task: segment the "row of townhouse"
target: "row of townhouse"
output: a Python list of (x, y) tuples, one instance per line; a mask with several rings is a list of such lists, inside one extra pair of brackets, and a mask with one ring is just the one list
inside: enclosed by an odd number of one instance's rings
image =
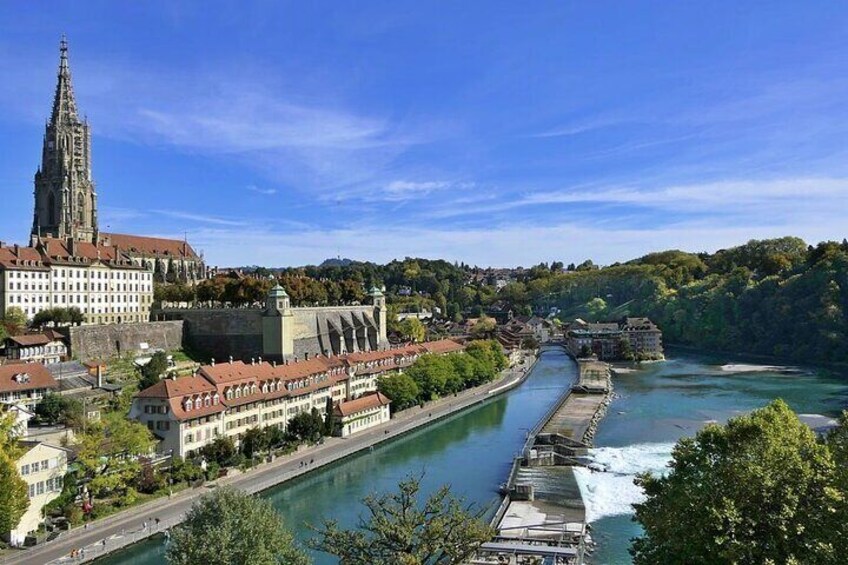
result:
[(285, 430), (288, 421), (297, 414), (317, 409), (323, 416), (331, 404), (340, 420), (340, 429), (343, 436), (375, 426), (388, 420), (390, 399), (377, 392), (377, 378), (384, 374), (403, 370), (425, 353), (445, 354), (464, 350), (464, 345), (449, 339), (379, 351), (362, 352), (330, 357), (322, 356), (280, 364), (258, 361), (232, 361), (202, 366), (191, 376), (163, 380), (137, 394), (133, 401), (130, 417), (144, 423), (162, 441), (158, 450), (185, 457), (190, 456), (219, 437), (230, 437), (237, 443), (249, 428), (274, 426)]

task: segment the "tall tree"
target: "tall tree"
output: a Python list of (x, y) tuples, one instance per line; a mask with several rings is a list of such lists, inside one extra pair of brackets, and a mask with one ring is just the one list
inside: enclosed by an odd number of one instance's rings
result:
[(166, 551), (166, 559), (173, 565), (239, 565), (243, 564), (260, 565), (309, 565), (309, 558), (296, 546), (292, 534), (286, 529), (281, 517), (269, 502), (229, 487), (222, 487), (202, 497), (188, 512), (185, 521), (172, 530), (171, 539)]
[(159, 382), (161, 376), (168, 368), (168, 364), (167, 355), (163, 352), (159, 351), (153, 354), (149, 362), (145, 365), (141, 367), (141, 373), (142, 377), (139, 383), (139, 390), (143, 390)]
[(379, 391), (392, 400), (390, 407), (393, 412), (407, 408), (418, 404), (420, 395), (420, 390), (416, 382), (406, 373), (397, 373), (379, 377), (377, 384)]
[(0, 531), (7, 533), (16, 527), (29, 506), (28, 488), (26, 483), (19, 474), (16, 462), (6, 451), (0, 451)]
[(731, 420), (725, 425), (708, 425), (694, 437), (681, 439), (674, 449), (669, 472), (664, 476), (641, 475), (636, 482), (645, 489), (646, 501), (636, 505), (636, 520), (644, 527), (644, 535), (634, 541), (631, 551), (636, 564), (688, 564), (839, 563), (845, 554), (844, 492), (834, 487), (834, 464), (830, 452), (781, 400), (777, 400), (764, 408)]
[(310, 541), (311, 547), (338, 557), (343, 565), (458, 565), (467, 561), (482, 543), (492, 538), (494, 531), (481, 519), (485, 510), (474, 508), (453, 497), (448, 486), (443, 486), (421, 503), (421, 488), (419, 479), (411, 477), (401, 482), (396, 493), (366, 497), (363, 502), (367, 509), (368, 520), (361, 519), (358, 530), (341, 530), (335, 520), (327, 520), (317, 532), (318, 537)]
[(0, 532), (8, 532), (15, 528), (29, 505), (27, 485), (20, 475), (16, 461), (23, 451), (16, 443), (17, 432), (15, 415), (13, 411), (0, 408)]

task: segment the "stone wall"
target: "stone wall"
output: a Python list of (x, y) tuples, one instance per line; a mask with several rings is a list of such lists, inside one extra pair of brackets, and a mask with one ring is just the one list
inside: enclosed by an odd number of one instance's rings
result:
[(172, 320), (181, 320), (184, 324), (185, 344), (201, 356), (222, 361), (231, 356), (235, 359), (248, 359), (261, 356), (263, 347), (262, 334), (262, 311), (258, 309), (238, 308), (200, 308), (196, 309), (170, 309), (153, 312), (157, 318)]
[(183, 347), (183, 321), (156, 322), (79, 326), (69, 327), (70, 355), (82, 361), (139, 353), (141, 343), (147, 343), (151, 349), (175, 350)]

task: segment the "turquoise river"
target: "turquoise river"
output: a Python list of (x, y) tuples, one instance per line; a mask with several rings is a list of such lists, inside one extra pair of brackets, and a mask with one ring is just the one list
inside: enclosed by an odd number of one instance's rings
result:
[[(708, 421), (721, 421), (765, 404), (773, 398), (782, 397), (799, 413), (835, 416), (848, 402), (848, 378), (809, 369), (793, 375), (724, 358), (674, 352), (669, 360), (616, 376), (616, 398), (598, 431), (592, 456), (607, 472), (578, 472), (578, 482), (583, 492), (598, 547), (590, 562), (597, 564), (630, 563), (627, 551), (629, 540), (640, 532), (630, 518), (630, 504), (641, 495), (632, 482), (633, 474), (645, 470), (662, 471), (675, 439), (691, 434)], [(506, 479), (511, 461), (530, 430), (575, 377), (575, 365), (560, 349), (545, 350), (528, 379), (518, 388), (492, 401), (275, 488), (263, 493), (277, 508), (301, 541), (311, 537), (309, 526), (331, 516), (345, 526), (354, 526), (362, 508), (359, 501), (368, 494), (390, 490), (408, 474), (421, 475), (428, 491), (448, 482), (455, 493), (493, 512), (499, 501), (498, 486)], [(143, 565), (164, 563), (162, 539), (152, 539), (102, 559), (97, 563)], [(328, 565), (336, 561), (324, 555), (314, 555), (316, 565)]]

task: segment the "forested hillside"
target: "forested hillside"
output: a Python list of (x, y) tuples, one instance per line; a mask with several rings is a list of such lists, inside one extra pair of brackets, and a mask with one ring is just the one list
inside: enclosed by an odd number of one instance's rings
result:
[(556, 275), (529, 281), (524, 289), (529, 299), (543, 306), (556, 305), (563, 309), (562, 316), (581, 315), (597, 318), (612, 318), (628, 314), (648, 315), (663, 328), (666, 341), (730, 351), (781, 356), (799, 360), (839, 362), (848, 361), (848, 243), (827, 242), (811, 248), (798, 238), (782, 238), (773, 240), (757, 241), (712, 254), (693, 254), (676, 251), (654, 253), (624, 264)]
[(590, 320), (613, 319), (626, 315), (648, 315), (662, 327), (667, 342), (738, 352), (781, 356), (798, 360), (848, 362), (848, 242), (826, 242), (812, 247), (796, 237), (751, 242), (711, 254), (696, 254), (673, 250), (654, 253), (628, 262), (599, 268), (590, 261), (563, 269), (562, 263), (541, 264), (528, 269), (494, 270), (436, 260), (407, 258), (382, 265), (364, 262), (351, 262), (277, 270), (257, 269), (252, 277), (217, 277), (192, 288), (169, 285), (156, 287), (157, 300), (217, 300), (236, 304), (262, 301), (274, 277), (287, 289), (295, 305), (331, 304), (362, 301), (371, 285), (385, 285), (391, 310), (404, 311), (438, 307), (444, 318), (456, 321), (477, 315), (494, 305), (512, 308), (516, 314), (547, 313), (554, 307), (561, 309), (557, 317), (565, 321), (578, 316)]

